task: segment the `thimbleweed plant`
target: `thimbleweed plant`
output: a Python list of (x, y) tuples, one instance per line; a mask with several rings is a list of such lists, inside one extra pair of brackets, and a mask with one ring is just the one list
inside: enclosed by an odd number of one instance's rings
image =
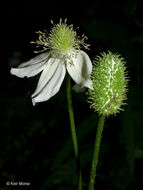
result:
[[(86, 44), (85, 41), (87, 38), (86, 36), (82, 35), (81, 39), (74, 30), (72, 25), (68, 26), (66, 20), (63, 23), (61, 18), (59, 24), (54, 25), (52, 20), (53, 26), (50, 32), (44, 31), (45, 32), (38, 31), (37, 34), (39, 35), (36, 41), (30, 43), (36, 44), (36, 48), (42, 47), (42, 50), (38, 51), (35, 51), (35, 53), (40, 53), (39, 55), (32, 59), (19, 65), (19, 68), (11, 68), (11, 74), (15, 75), (22, 78), (25, 77), (32, 77), (36, 75), (42, 71), (37, 87), (35, 91), (32, 95), (32, 99), (33, 105), (39, 102), (47, 101), (59, 91), (67, 70), (68, 72), (66, 83), (68, 108), (72, 137), (74, 147), (74, 151), (78, 164), (78, 147), (75, 127), (73, 110), (72, 103), (71, 88), (71, 84), (69, 74), (76, 84), (73, 88), (76, 91), (82, 91), (86, 88), (93, 89), (91, 80), (92, 64), (90, 59), (86, 53), (79, 48), (83, 47), (88, 50), (89, 45)], [(78, 189), (81, 190), (82, 188), (82, 177), (80, 169), (79, 170)]]
[(54, 25), (53, 20), (52, 22), (53, 26), (50, 32), (44, 31), (45, 32), (38, 31), (38, 40), (30, 42), (36, 45), (37, 48), (42, 48), (42, 50), (35, 51), (35, 53), (39, 53), (39, 55), (30, 60), (19, 65), (18, 68), (11, 68), (11, 74), (15, 75), (22, 78), (25, 77), (32, 77), (42, 72), (35, 91), (32, 95), (32, 100), (33, 106), (39, 102), (43, 102), (48, 100), (58, 92), (60, 88), (65, 77), (67, 71), (68, 73), (66, 77), (66, 88), (68, 108), (71, 131), (72, 138), (75, 156), (76, 158), (79, 171), (78, 172), (78, 190), (82, 190), (82, 176), (79, 160), (78, 146), (75, 126), (73, 109), (72, 102), (71, 85), (71, 81), (70, 77), (74, 80), (75, 84), (73, 88), (76, 92), (82, 91), (86, 88), (88, 88), (88, 102), (90, 103), (90, 107), (94, 109), (100, 116), (98, 124), (94, 147), (92, 166), (91, 171), (89, 183), (89, 190), (93, 190), (96, 173), (96, 169), (101, 139), (105, 118), (111, 116), (109, 115), (114, 115), (123, 110), (122, 106), (125, 104), (124, 101), (126, 99), (127, 85), (128, 80), (127, 78), (125, 64), (124, 59), (117, 54), (113, 54), (110, 52), (101, 54), (101, 57), (96, 57), (94, 61), (94, 67), (92, 72), (92, 64), (90, 59), (86, 53), (79, 48), (83, 47), (88, 50), (90, 46), (86, 44), (85, 41), (88, 38), (85, 36), (79, 37), (76, 32), (73, 28), (73, 25), (68, 26), (66, 19), (63, 23), (61, 18), (59, 23)]
[(123, 110), (122, 105), (125, 105), (124, 100), (126, 99), (127, 85), (128, 80), (127, 77), (125, 63), (124, 59), (117, 54), (114, 54), (110, 52), (106, 53), (101, 54), (101, 57), (96, 57), (94, 61), (94, 66), (92, 74), (93, 90), (88, 90), (88, 100), (90, 104), (91, 108), (93, 108), (100, 116), (97, 128), (97, 130), (94, 147), (93, 156), (92, 166), (90, 176), (89, 186), (89, 190), (93, 190), (94, 188), (94, 184), (96, 173), (96, 168), (98, 160), (98, 157), (101, 140), (102, 133), (104, 124), (105, 118), (111, 115), (114, 115), (122, 110)]

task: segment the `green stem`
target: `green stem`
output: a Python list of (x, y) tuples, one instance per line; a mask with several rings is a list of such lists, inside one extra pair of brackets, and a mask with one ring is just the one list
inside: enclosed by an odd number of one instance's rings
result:
[(92, 162), (92, 166), (90, 176), (89, 186), (88, 190), (94, 190), (94, 185), (96, 173), (96, 169), (98, 161), (98, 157), (100, 146), (102, 134), (104, 124), (105, 118), (104, 114), (103, 116), (102, 114), (99, 119), (97, 129), (95, 141), (94, 146), (93, 158)]
[(71, 88), (71, 84), (69, 74), (67, 77), (67, 99), (68, 105), (69, 117), (71, 129), (73, 143), (75, 156), (77, 159), (78, 155), (78, 146), (76, 133), (75, 126), (74, 118), (73, 109), (72, 103)]
[(71, 128), (72, 138), (74, 149), (75, 156), (77, 161), (78, 173), (78, 190), (82, 190), (82, 175), (80, 166), (80, 162), (78, 154), (78, 146), (76, 133), (75, 126), (74, 118), (73, 109), (72, 102), (71, 87), (71, 83), (69, 75), (67, 75), (66, 87), (67, 91), (67, 98), (68, 106), (69, 116), (70, 124)]

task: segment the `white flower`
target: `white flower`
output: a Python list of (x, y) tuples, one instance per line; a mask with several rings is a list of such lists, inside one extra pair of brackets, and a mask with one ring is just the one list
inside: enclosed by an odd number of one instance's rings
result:
[(91, 89), (92, 89), (92, 83), (90, 77), (92, 69), (92, 64), (88, 56), (85, 52), (80, 50), (76, 50), (63, 59), (64, 58), (52, 58), (48, 52), (45, 52), (28, 61), (24, 63), (20, 64), (18, 68), (12, 68), (11, 70), (11, 74), (15, 75), (22, 78), (25, 77), (31, 77), (36, 75), (42, 71), (37, 87), (35, 91), (32, 95), (32, 101), (34, 106), (36, 103), (45, 101), (49, 99), (53, 96), (58, 92), (60, 88), (66, 73), (66, 68), (71, 78), (78, 84), (74, 86), (74, 89), (78, 91), (82, 88), (87, 87)]
[(76, 84), (74, 87), (75, 91), (82, 91), (85, 87), (93, 89), (92, 84), (90, 77), (92, 70), (92, 64), (90, 59), (87, 54), (83, 51), (79, 50), (80, 44), (84, 45), (84, 38), (80, 40), (76, 38), (76, 34), (71, 26), (69, 27), (65, 24), (60, 23), (53, 27), (53, 28), (48, 38), (46, 33), (38, 32), (40, 34), (39, 38), (40, 39), (33, 43), (44, 46), (44, 51), (46, 48), (46, 52), (42, 53), (34, 58), (24, 63), (20, 64), (18, 68), (11, 68), (11, 74), (15, 75), (22, 78), (25, 77), (32, 77), (36, 75), (42, 71), (37, 87), (35, 91), (32, 95), (32, 100), (34, 106), (36, 103), (46, 101), (56, 94), (59, 91), (67, 70), (69, 74)]

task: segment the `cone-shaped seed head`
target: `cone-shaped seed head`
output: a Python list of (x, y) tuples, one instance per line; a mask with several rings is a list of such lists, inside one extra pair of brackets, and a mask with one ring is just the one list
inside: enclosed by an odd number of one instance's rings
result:
[(124, 104), (124, 100), (126, 99), (127, 83), (128, 81), (125, 70), (125, 63), (123, 59), (119, 55), (110, 53), (105, 53), (101, 54), (101, 57), (96, 57), (94, 62), (94, 66), (92, 74), (93, 87), (94, 89), (93, 90), (89, 90), (88, 95), (89, 95), (88, 99), (90, 103), (92, 108), (93, 108), (101, 115), (110, 115), (115, 114), (122, 110), (121, 106)]

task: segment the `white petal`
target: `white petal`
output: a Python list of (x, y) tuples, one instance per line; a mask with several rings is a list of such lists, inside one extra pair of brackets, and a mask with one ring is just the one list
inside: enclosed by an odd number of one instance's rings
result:
[(75, 92), (79, 93), (80, 92), (84, 92), (86, 88), (85, 87), (81, 87), (81, 85), (76, 84), (73, 86), (73, 90), (75, 90)]
[(77, 51), (76, 53), (75, 51), (75, 56), (71, 56), (71, 57), (67, 59), (67, 69), (69, 73), (72, 78), (81, 88), (86, 87), (87, 87), (91, 89), (93, 89), (92, 85), (92, 81), (91, 81), (90, 77), (92, 70), (92, 64), (90, 59), (86, 53), (82, 51)]
[(49, 58), (49, 52), (45, 52), (35, 57), (30, 60), (19, 65), (18, 68), (12, 68), (10, 72), (11, 72), (11, 74), (15, 75), (21, 78), (26, 77), (24, 76), (29, 77), (30, 77), (34, 76), (39, 73), (44, 69), (46, 61), (47, 62)]
[(50, 58), (46, 66), (41, 75), (39, 80), (35, 91), (32, 95), (32, 97), (34, 97), (38, 95), (46, 85), (53, 76), (55, 73), (60, 61), (61, 60), (57, 59)]
[[(52, 76), (50, 72), (50, 74), (51, 78), (48, 77), (49, 71), (48, 69), (45, 69), (42, 74), (36, 90), (38, 93), (33, 92), (35, 93), (32, 96), (32, 101), (34, 106), (36, 103), (46, 101), (56, 94), (59, 90), (63, 81), (66, 72), (65, 65), (64, 63), (60, 62), (60, 59), (53, 75)], [(44, 81), (43, 83), (42, 79), (43, 77)], [(55, 64), (54, 62), (52, 66)], [(57, 59), (56, 61), (58, 61)]]

